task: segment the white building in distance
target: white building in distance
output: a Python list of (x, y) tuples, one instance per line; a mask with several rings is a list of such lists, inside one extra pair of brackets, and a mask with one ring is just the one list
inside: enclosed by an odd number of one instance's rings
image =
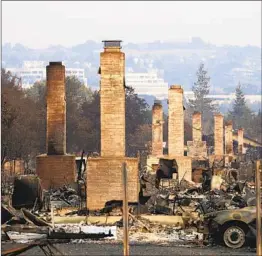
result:
[[(38, 82), (46, 79), (46, 71), (45, 62), (43, 61), (24, 61), (23, 64), (22, 68), (6, 68), (6, 71), (10, 71), (13, 75), (15, 75), (20, 78), (21, 78), (22, 87), (24, 88), (28, 88), (32, 86), (35, 82)], [(87, 85), (87, 79), (84, 75), (84, 69), (78, 68), (67, 68), (66, 66), (66, 76), (76, 76), (86, 87)]]
[[(221, 105), (226, 103), (228, 104), (232, 103), (235, 99), (235, 93), (231, 93), (231, 94), (211, 95), (207, 95), (207, 98), (214, 100), (214, 103)], [(261, 102), (261, 95), (245, 95), (245, 100), (246, 98), (247, 103), (257, 103)], [(193, 91), (186, 91), (185, 90), (184, 95), (186, 99), (186, 100), (193, 99), (194, 99), (194, 95)]]
[(168, 90), (168, 83), (165, 82), (164, 79), (158, 77), (157, 73), (152, 72), (148, 73), (143, 73), (127, 72), (125, 75), (125, 80), (126, 86), (131, 87), (135, 89), (135, 93), (139, 95), (152, 95), (156, 97), (157, 99), (161, 100), (167, 98)]

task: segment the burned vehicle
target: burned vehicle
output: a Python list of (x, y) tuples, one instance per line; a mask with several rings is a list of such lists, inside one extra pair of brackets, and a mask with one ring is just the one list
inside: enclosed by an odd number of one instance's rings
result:
[(214, 242), (219, 243), (224, 243), (227, 247), (235, 249), (239, 248), (245, 245), (248, 240), (251, 241), (256, 239), (256, 209), (255, 205), (250, 207), (245, 207), (241, 209), (226, 210), (210, 212), (203, 215), (203, 222), (201, 226), (198, 230), (204, 234), (204, 240), (207, 241), (210, 239)]

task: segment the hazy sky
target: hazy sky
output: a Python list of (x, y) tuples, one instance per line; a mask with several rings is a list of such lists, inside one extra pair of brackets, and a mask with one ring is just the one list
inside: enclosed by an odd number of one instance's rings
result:
[(261, 46), (261, 1), (255, 1), (220, 1), (168, 2), (161, 1), (151, 2), (135, 1), (131, 2), (107, 1), (87, 2), (67, 1), (29, 2), (23, 1), (15, 2), (3, 1), (2, 6), (2, 39), (3, 43), (9, 42), (13, 43), (21, 43), (33, 48), (42, 48), (57, 44), (65, 46), (70, 46), (90, 40), (100, 41), (104, 39), (120, 39), (126, 42), (147, 42), (157, 40), (169, 41), (174, 40), (188, 40), (192, 37), (201, 37), (204, 41), (216, 44), (247, 45), (247, 44)]

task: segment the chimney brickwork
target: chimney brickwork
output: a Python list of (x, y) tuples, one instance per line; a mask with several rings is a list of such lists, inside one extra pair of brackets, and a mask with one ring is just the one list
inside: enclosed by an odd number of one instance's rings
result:
[(242, 128), (238, 129), (238, 154), (243, 154), (243, 148), (244, 134), (244, 130), (245, 129)]
[(47, 77), (46, 84), (47, 82), (47, 94), (46, 98), (47, 102), (47, 154), (50, 155), (64, 155), (66, 152), (66, 113), (65, 76), (65, 66), (63, 66), (61, 62), (52, 62), (46, 67)]
[(110, 157), (110, 156), (123, 157), (125, 156), (125, 91), (124, 84), (125, 62), (125, 54), (120, 51), (120, 47), (105, 47), (103, 52), (100, 55), (101, 79), (100, 96), (101, 118), (101, 156)]
[(232, 135), (233, 126), (232, 121), (231, 121), (227, 122), (227, 123), (225, 127), (225, 148), (226, 152), (224, 152), (228, 155), (231, 155), (232, 157), (233, 153), (233, 133)]
[(179, 85), (174, 85), (170, 87), (168, 95), (168, 110), (169, 114), (168, 125), (168, 149), (169, 155), (184, 156), (184, 119), (183, 98), (183, 90), (181, 86)]
[(163, 153), (163, 109), (161, 103), (154, 103), (152, 110), (152, 155), (155, 156), (162, 155)]
[(201, 158), (203, 157), (207, 157), (207, 152), (206, 141), (202, 141), (202, 126), (201, 113), (199, 112), (195, 112), (192, 116), (192, 141), (187, 141), (187, 156), (193, 157), (195, 159)]
[(175, 159), (177, 163), (178, 167), (178, 179), (180, 180), (183, 178), (189, 181), (193, 180), (192, 179), (192, 161), (191, 157), (184, 156), (184, 117), (183, 94), (183, 88), (179, 85), (171, 85), (168, 94), (168, 116), (169, 114), (168, 121), (168, 159)]
[(50, 62), (46, 68), (47, 78), (46, 82), (47, 86), (47, 94), (46, 98), (47, 110), (47, 131), (46, 148), (47, 154), (40, 155), (36, 157), (36, 172), (40, 179), (42, 188), (47, 190), (51, 188), (58, 188), (66, 184), (69, 184), (74, 182), (76, 178), (76, 172), (75, 155), (66, 155), (66, 105), (65, 82), (65, 66), (62, 65), (62, 62)]
[(215, 114), (214, 117), (214, 154), (220, 156), (224, 155), (224, 141), (223, 124), (223, 115), (219, 114)]
[(199, 112), (195, 112), (192, 117), (192, 125), (193, 129), (192, 131), (193, 141), (202, 141), (202, 130), (201, 113)]
[(108, 201), (123, 199), (122, 182), (122, 163), (125, 162), (127, 166), (128, 188), (128, 202), (138, 202), (139, 188), (138, 158), (131, 158), (125, 157), (125, 90), (124, 86), (125, 64), (125, 54), (121, 50), (120, 41), (105, 41), (104, 50), (100, 55), (100, 73), (101, 77), (100, 86), (100, 101), (101, 133), (101, 157), (93, 158), (88, 158), (87, 169), (87, 208), (91, 210), (100, 209), (104, 207)]

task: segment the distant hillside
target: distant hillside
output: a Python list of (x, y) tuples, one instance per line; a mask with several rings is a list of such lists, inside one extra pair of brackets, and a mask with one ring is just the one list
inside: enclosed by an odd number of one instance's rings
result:
[[(191, 42), (162, 42), (158, 41), (149, 43), (137, 44), (131, 43), (123, 44), (123, 50), (126, 55), (126, 71), (131, 70), (135, 72), (146, 72), (150, 70), (154, 70), (170, 84), (182, 84), (185, 90), (190, 90), (196, 78), (196, 71), (200, 62), (204, 62), (211, 78), (211, 94), (223, 94), (233, 92), (239, 81), (242, 83), (244, 93), (253, 94), (261, 94), (261, 48), (250, 46), (243, 47), (235, 46), (228, 46), (218, 47), (214, 45), (204, 43), (200, 38), (193, 38)], [(98, 86), (99, 77), (97, 73), (99, 65), (99, 53), (102, 49), (102, 44), (92, 41), (87, 42), (68, 48), (61, 46), (52, 46), (46, 49), (30, 49), (20, 44), (13, 45), (5, 43), (2, 47), (2, 67), (20, 67), (23, 61), (30, 60), (52, 61), (61, 60), (69, 67), (80, 67), (84, 68), (88, 79), (88, 84), (92, 86)]]

